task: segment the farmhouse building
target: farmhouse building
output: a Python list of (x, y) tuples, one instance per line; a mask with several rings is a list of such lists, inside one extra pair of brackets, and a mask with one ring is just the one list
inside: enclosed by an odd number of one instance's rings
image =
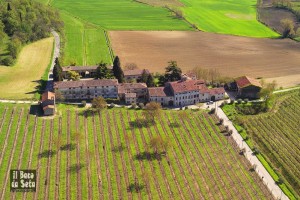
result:
[(47, 91), (42, 94), (42, 98), (40, 104), (43, 110), (45, 116), (54, 115), (55, 113), (55, 94), (51, 92)]
[(145, 69), (134, 69), (132, 70), (125, 70), (124, 73), (124, 77), (126, 82), (131, 82), (135, 80), (136, 82), (136, 80), (140, 80), (142, 76), (143, 73), (150, 74), (149, 70)]
[(244, 99), (247, 98), (251, 99), (255, 99), (259, 98), (259, 93), (262, 87), (258, 80), (245, 76), (243, 76), (235, 79), (235, 83), (237, 91), (237, 97), (240, 98)]
[(63, 96), (65, 99), (70, 100), (93, 99), (93, 98), (101, 96), (105, 98), (114, 98), (114, 99), (118, 98), (118, 80), (116, 79), (98, 79), (94, 80), (89, 80), (71, 81), (67, 81), (55, 82), (54, 87), (55, 91), (59, 91)]
[(63, 78), (66, 79), (68, 78), (68, 74), (67, 76), (68, 71), (74, 71), (78, 73), (82, 78), (94, 78), (96, 75), (97, 67), (99, 66), (69, 66), (61, 68), (63, 69), (62, 74)]
[(144, 102), (147, 94), (147, 85), (144, 83), (123, 83), (118, 85), (118, 94), (120, 99), (125, 100), (126, 104), (128, 104), (140, 102)]
[(212, 100), (219, 100), (224, 98), (225, 92), (223, 88), (218, 88), (208, 89), (205, 84), (206, 83), (202, 80), (181, 79), (183, 80), (171, 82), (166, 82), (165, 87), (153, 88), (148, 88), (148, 97), (149, 101), (155, 101), (160, 103), (165, 106), (185, 106), (199, 103), (200, 102), (204, 102)]

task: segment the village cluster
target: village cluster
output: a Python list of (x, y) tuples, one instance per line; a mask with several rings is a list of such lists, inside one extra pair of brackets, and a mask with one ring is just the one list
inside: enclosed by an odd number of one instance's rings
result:
[[(100, 96), (106, 99), (118, 99), (128, 105), (137, 103), (158, 102), (163, 106), (172, 107), (182, 107), (196, 104), (202, 102), (216, 101), (224, 99), (226, 94), (225, 89), (229, 91), (235, 91), (239, 98), (256, 98), (261, 87), (260, 83), (255, 79), (244, 76), (238, 78), (233, 82), (228, 84), (224, 87), (212, 88), (208, 88), (204, 80), (197, 80), (196, 76), (189, 74), (181, 74), (181, 80), (170, 82), (166, 82), (163, 87), (149, 87), (144, 83), (137, 82), (141, 77), (143, 73), (151, 73), (145, 69), (124, 70), (125, 83), (119, 83), (117, 79), (93, 79), (97, 69), (97, 66), (90, 66), (86, 67), (80, 66), (63, 67), (63, 73), (64, 80), (54, 83), (53, 91), (62, 95), (65, 101), (74, 101), (91, 100)], [(47, 90), (42, 96), (42, 100), (41, 104), (45, 115), (52, 115), (55, 111), (55, 93)], [(81, 75), (81, 79), (76, 81), (67, 81), (67, 71), (74, 71)]]

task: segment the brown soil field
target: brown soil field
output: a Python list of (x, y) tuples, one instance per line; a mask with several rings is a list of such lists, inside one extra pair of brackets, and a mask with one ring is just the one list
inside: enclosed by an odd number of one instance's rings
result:
[(119, 56), (122, 64), (131, 63), (136, 63), (139, 68), (147, 68), (152, 72), (163, 72), (166, 66), (168, 61), (173, 60), (177, 61), (178, 65), (185, 72), (195, 67), (212, 68), (218, 69), (223, 75), (232, 77), (242, 75), (248, 75), (254, 77), (273, 78), (300, 74), (300, 43), (287, 39), (262, 39), (242, 37), (201, 32), (169, 31), (110, 31), (110, 36), (112, 45), (115, 55)]
[(289, 19), (294, 22), (295, 29), (296, 31), (299, 26), (300, 28), (300, 24), (297, 20), (296, 15), (292, 12), (286, 9), (283, 9), (272, 7), (272, 0), (263, 0), (262, 3), (262, 4), (258, 9), (259, 19), (260, 21), (276, 31), (280, 33), (284, 32), (281, 24), (281, 20), (285, 19)]

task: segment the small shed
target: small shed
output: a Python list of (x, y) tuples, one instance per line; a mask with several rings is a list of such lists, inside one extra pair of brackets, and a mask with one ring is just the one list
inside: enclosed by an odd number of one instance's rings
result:
[(55, 93), (48, 91), (47, 91), (42, 94), (42, 99), (40, 104), (43, 110), (45, 116), (54, 115), (55, 113)]
[(259, 98), (259, 93), (262, 87), (259, 81), (256, 79), (245, 76), (241, 76), (243, 77), (236, 78), (235, 81), (237, 88), (237, 97), (239, 98), (243, 98), (243, 99), (247, 98), (251, 99), (255, 99)]

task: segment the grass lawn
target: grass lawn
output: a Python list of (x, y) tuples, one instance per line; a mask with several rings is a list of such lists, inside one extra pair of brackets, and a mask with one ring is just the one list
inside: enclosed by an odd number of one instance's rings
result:
[(275, 37), (279, 36), (278, 34), (256, 20), (256, 0), (242, 0), (238, 1), (230, 0), (179, 0), (185, 4), (185, 7), (182, 8), (184, 15), (188, 21), (196, 25), (200, 29), (207, 32), (212, 32), (226, 34), (245, 36), (256, 37)]
[(9, 67), (4, 66), (0, 66), (0, 99), (30, 99), (34, 98), (34, 94), (37, 92), (35, 87), (39, 84), (35, 81), (39, 81), (45, 72), (50, 61), (54, 42), (54, 38), (51, 37), (35, 42), (24, 47), (19, 55), (15, 66)]
[(88, 0), (84, 1), (78, 0), (65, 0), (63, 1), (55, 0), (51, 2), (51, 5), (61, 10), (64, 10), (85, 20), (109, 30), (192, 30), (189, 24), (182, 20), (176, 19), (167, 9), (159, 7), (154, 7), (139, 3), (129, 0), (106, 0), (102, 1), (96, 0)]

